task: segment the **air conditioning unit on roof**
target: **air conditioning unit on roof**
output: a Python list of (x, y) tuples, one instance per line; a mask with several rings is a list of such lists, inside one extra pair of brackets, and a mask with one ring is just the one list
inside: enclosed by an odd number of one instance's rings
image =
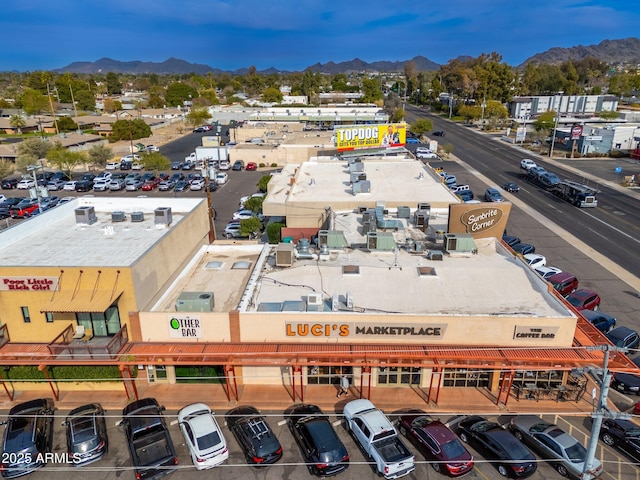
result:
[(323, 310), (323, 303), (322, 294), (317, 292), (308, 294), (306, 299), (307, 303), (307, 311), (318, 311), (318, 312)]

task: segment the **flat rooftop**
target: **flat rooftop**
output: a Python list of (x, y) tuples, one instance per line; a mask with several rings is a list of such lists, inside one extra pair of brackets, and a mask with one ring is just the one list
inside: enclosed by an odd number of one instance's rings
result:
[[(520, 259), (513, 256), (494, 238), (474, 240), (478, 253), (444, 253), (441, 260), (429, 259), (429, 252), (439, 241), (433, 238), (433, 226), (425, 233), (408, 225), (404, 229), (391, 233), (397, 246), (389, 251), (370, 251), (366, 249), (366, 240), (358, 226), (360, 215), (344, 213), (337, 222), (343, 224), (347, 247), (329, 250), (328, 254), (317, 255), (320, 251), (312, 246), (308, 259), (296, 258), (290, 266), (276, 265), (276, 245), (215, 245), (204, 247), (200, 256), (194, 260), (153, 310), (172, 311), (178, 296), (185, 291), (214, 292), (216, 312), (238, 309), (242, 311), (307, 311), (306, 301), (309, 294), (318, 293), (323, 299), (320, 311), (331, 311), (331, 297), (337, 295), (341, 312), (345, 312), (347, 291), (352, 299), (354, 312), (456, 316), (509, 316), (565, 318), (573, 314), (547, 290), (548, 285)], [(418, 251), (410, 246), (412, 240), (424, 246)], [(242, 269), (233, 268), (239, 262), (246, 262)]]
[[(187, 198), (173, 198), (80, 197), (20, 223), (0, 233), (0, 267), (28, 266), (33, 267), (127, 267), (133, 264), (159, 240), (170, 232), (182, 219), (196, 208), (205, 199)], [(80, 207), (94, 207), (96, 221), (92, 224), (77, 223), (75, 210)], [(155, 225), (155, 209), (171, 207), (172, 221), (168, 227)], [(124, 212), (125, 220), (116, 222), (112, 221), (112, 212)], [(141, 212), (143, 221), (132, 221), (133, 212)]]
[(353, 194), (348, 161), (333, 157), (316, 157), (302, 164), (291, 164), (284, 167), (281, 174), (274, 175), (269, 184), (269, 193), (262, 208), (268, 216), (270, 204), (277, 209), (276, 205), (287, 205), (294, 208), (298, 205), (323, 207), (331, 205), (336, 210), (347, 209), (349, 205), (382, 201), (391, 206), (405, 205), (412, 206), (421, 201), (428, 202), (435, 208), (445, 208), (452, 203), (461, 202), (449, 189), (442, 184), (440, 177), (428, 166), (408, 155), (365, 157), (362, 161), (363, 165), (362, 169), (370, 186), (370, 192)]

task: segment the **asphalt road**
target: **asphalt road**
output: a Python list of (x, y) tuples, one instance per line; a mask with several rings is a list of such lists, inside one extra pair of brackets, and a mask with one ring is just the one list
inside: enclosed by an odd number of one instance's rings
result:
[[(616, 317), (619, 325), (625, 325), (640, 331), (640, 319), (637, 315), (640, 303), (635, 285), (623, 281), (618, 274), (618, 266), (629, 272), (628, 278), (637, 285), (640, 268), (639, 244), (640, 234), (640, 203), (636, 199), (620, 193), (602, 183), (598, 184), (598, 207), (583, 209), (574, 206), (519, 178), (519, 163), (522, 158), (530, 158), (561, 177), (583, 182), (582, 177), (562, 166), (576, 166), (576, 160), (551, 163), (516, 146), (498, 140), (493, 136), (478, 134), (471, 129), (430, 114), (416, 107), (407, 106), (408, 123), (421, 116), (433, 120), (433, 130), (446, 130), (446, 137), (436, 139), (454, 146), (453, 153), (460, 161), (443, 161), (442, 165), (447, 172), (455, 174), (459, 184), (468, 184), (480, 200), (488, 187), (499, 186), (508, 181), (519, 183), (521, 190), (518, 194), (501, 193), (514, 204), (508, 225), (508, 233), (536, 246), (536, 252), (545, 255), (548, 264), (577, 275), (581, 288), (592, 288), (602, 297), (601, 310)], [(586, 171), (605, 180), (615, 180), (614, 168), (620, 161), (583, 159), (577, 165)], [(624, 169), (632, 171), (634, 166), (626, 164)]]
[[(280, 412), (263, 412), (283, 447), (283, 457), (277, 464), (264, 468), (256, 468), (247, 466), (240, 448), (224, 422), (224, 412), (216, 412), (230, 452), (228, 461), (210, 471), (197, 471), (193, 465), (182, 435), (176, 423), (177, 412), (165, 412), (171, 435), (179, 461), (179, 469), (167, 478), (185, 480), (207, 478), (218, 478), (226, 480), (267, 479), (292, 479), (314, 478), (308, 472), (295, 442), (286, 425)], [(98, 462), (82, 467), (75, 467), (60, 463), (52, 463), (30, 475), (35, 480), (67, 480), (71, 475), (75, 478), (98, 480), (135, 479), (123, 431), (115, 423), (120, 420), (120, 412), (107, 412), (107, 423), (109, 442), (109, 453)], [(350, 454), (350, 467), (338, 477), (345, 480), (380, 480), (380, 476), (376, 474), (351, 436), (347, 433), (339, 416), (331, 414), (330, 420)], [(599, 443), (596, 457), (604, 461), (604, 473), (601, 478), (607, 480), (637, 479), (638, 470), (623, 453)], [(583, 417), (560, 417), (553, 415), (544, 415), (545, 420), (553, 422), (586, 445), (591, 422)], [(475, 458), (475, 469), (464, 478), (472, 480), (498, 480), (502, 478), (494, 465), (484, 460), (482, 453), (475, 450), (472, 445), (466, 445)], [(432, 480), (441, 480), (449, 478), (435, 472), (410, 442), (404, 441), (415, 454), (416, 470), (405, 478), (409, 480), (427, 479)], [(64, 427), (60, 426), (66, 412), (55, 412), (53, 451), (60, 453), (65, 451)], [(537, 480), (557, 480), (561, 478), (551, 465), (536, 454), (539, 460), (537, 472), (530, 478)], [(504, 425), (508, 423), (511, 417), (491, 415), (487, 417)], [(444, 417), (441, 421), (448, 422), (455, 432), (456, 418)]]

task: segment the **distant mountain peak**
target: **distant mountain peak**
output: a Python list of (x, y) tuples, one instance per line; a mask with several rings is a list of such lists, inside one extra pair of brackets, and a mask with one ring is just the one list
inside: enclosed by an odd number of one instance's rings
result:
[(580, 45), (568, 48), (556, 47), (550, 49), (544, 52), (534, 55), (523, 62), (521, 67), (529, 63), (548, 63), (553, 64), (565, 62), (571, 60), (582, 60), (589, 57), (593, 57), (607, 63), (640, 63), (640, 39), (633, 37), (612, 40), (607, 39), (597, 44), (586, 46)]

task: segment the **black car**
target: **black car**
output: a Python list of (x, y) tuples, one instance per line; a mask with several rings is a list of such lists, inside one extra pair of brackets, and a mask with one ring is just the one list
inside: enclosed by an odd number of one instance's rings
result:
[(103, 408), (98, 404), (87, 404), (72, 410), (68, 415), (62, 425), (66, 427), (67, 450), (74, 466), (86, 465), (99, 460), (108, 452), (108, 441), (106, 425)]
[(179, 180), (181, 181), (176, 182), (174, 189), (175, 192), (183, 192), (189, 190), (189, 182), (188, 182), (184, 180)]
[(76, 183), (75, 187), (75, 191), (78, 192), (88, 192), (92, 190), (93, 188), (93, 182), (90, 180), (81, 180)]
[(35, 399), (15, 406), (9, 411), (8, 420), (1, 422), (6, 425), (2, 453), (2, 478), (13, 478), (25, 475), (45, 465), (44, 457), (38, 455), (51, 452), (53, 436), (53, 415), (54, 409), (52, 401), (48, 399)]
[(80, 180), (83, 181), (92, 181), (95, 179), (96, 175), (88, 173), (82, 176)]
[(446, 133), (445, 131), (434, 131), (433, 134), (434, 136), (438, 136), (443, 137), (447, 134)]
[(536, 458), (514, 435), (497, 424), (479, 416), (471, 416), (462, 420), (458, 425), (458, 433), (463, 442), (472, 444), (484, 453), (485, 458), (495, 464), (499, 473), (504, 477), (525, 478), (533, 474), (537, 468)]
[(502, 188), (508, 192), (513, 193), (517, 193), (520, 189), (520, 187), (515, 183), (511, 182), (507, 182), (502, 185)]
[(283, 451), (281, 444), (264, 418), (260, 414), (258, 410), (251, 406), (240, 406), (231, 410), (226, 413), (226, 421), (229, 428), (236, 438), (244, 453), (247, 462), (256, 466), (276, 463), (282, 457)]
[(619, 326), (609, 331), (606, 335), (607, 337), (615, 346), (628, 349), (635, 353), (640, 344), (640, 335), (636, 331), (624, 326)]
[[(615, 373), (610, 387), (622, 392), (640, 395), (640, 376), (629, 373)], [(640, 368), (640, 356), (636, 356), (633, 360), (633, 363)]]
[(515, 252), (523, 255), (535, 253), (535, 247), (532, 245), (524, 243), (518, 243), (516, 244), (511, 246), (511, 247)]
[(6, 178), (2, 180), (1, 184), (1, 188), (4, 189), (15, 189), (17, 186), (19, 180), (16, 178)]
[(640, 427), (636, 424), (628, 420), (607, 418), (603, 421), (600, 435), (602, 440), (606, 445), (615, 447), (626, 453), (636, 462), (640, 462)]
[(474, 199), (474, 195), (473, 191), (469, 190), (461, 190), (459, 191), (454, 192), (456, 196), (458, 196), (462, 201), (466, 202)]
[(310, 473), (320, 477), (336, 475), (346, 470), (349, 465), (349, 455), (344, 445), (337, 435), (327, 417), (318, 406), (306, 404), (299, 404), (291, 407), (285, 411), (285, 417), (289, 428), (299, 447)]
[(521, 243), (521, 241), (519, 237), (507, 235), (502, 235), (502, 239), (505, 243), (511, 247), (512, 247), (517, 244)]

